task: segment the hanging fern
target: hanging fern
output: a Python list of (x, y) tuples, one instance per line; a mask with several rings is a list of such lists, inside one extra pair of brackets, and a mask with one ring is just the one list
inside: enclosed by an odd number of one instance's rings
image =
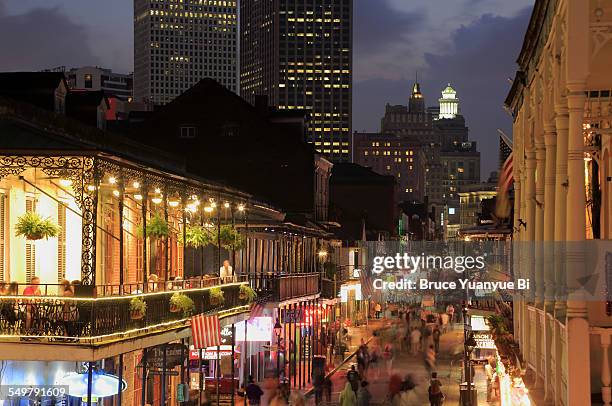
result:
[(220, 228), (219, 235), (218, 239), (215, 239), (214, 244), (216, 245), (219, 240), (221, 247), (227, 250), (236, 250), (241, 249), (244, 245), (245, 240), (243, 236), (231, 225), (222, 225)]
[[(156, 212), (151, 218), (147, 220), (146, 229), (146, 237), (155, 239), (158, 238), (163, 238), (169, 236), (170, 232), (168, 223), (162, 215)], [(138, 228), (138, 235), (142, 238), (142, 224)]]
[(30, 240), (38, 240), (43, 238), (47, 239), (51, 237), (57, 237), (61, 231), (61, 227), (55, 223), (49, 218), (43, 218), (34, 212), (28, 212), (19, 217), (15, 228), (16, 236), (23, 236)]
[[(216, 243), (215, 236), (215, 230), (211, 229), (211, 227), (201, 226), (195, 225), (197, 226), (187, 226), (186, 231), (186, 236), (187, 246), (195, 248), (203, 247), (212, 243)], [(182, 233), (180, 239), (182, 244)]]

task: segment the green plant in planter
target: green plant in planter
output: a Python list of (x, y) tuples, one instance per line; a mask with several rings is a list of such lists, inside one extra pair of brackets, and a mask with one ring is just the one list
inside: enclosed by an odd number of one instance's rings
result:
[[(146, 223), (146, 235), (149, 239), (150, 252), (149, 265), (150, 269), (155, 270), (156, 268), (157, 239), (168, 237), (170, 233), (170, 229), (168, 223), (162, 215), (156, 212)], [(142, 225), (140, 225), (137, 230), (137, 234), (142, 238), (143, 234)]]
[[(186, 238), (187, 246), (195, 248), (203, 247), (210, 244), (215, 242), (214, 230), (209, 227), (197, 225), (192, 226), (187, 226), (186, 231)], [(181, 240), (182, 240), (182, 235), (180, 236)]]
[(249, 303), (253, 302), (253, 300), (257, 297), (257, 293), (248, 285), (240, 285), (239, 294), (239, 298), (248, 302)]
[(184, 317), (191, 315), (193, 311), (194, 307), (194, 303), (192, 299), (182, 293), (176, 292), (171, 296), (170, 301), (170, 312), (182, 312)]
[(61, 231), (61, 227), (55, 223), (49, 218), (43, 218), (34, 212), (26, 212), (25, 214), (19, 217), (15, 228), (16, 236), (23, 236), (30, 240), (38, 240), (43, 238), (47, 239), (51, 237), (57, 237)]
[(211, 288), (209, 291), (209, 296), (211, 304), (218, 305), (218, 304), (222, 304), (224, 301), (224, 294), (223, 290), (219, 287), (214, 287), (216, 288)]
[(222, 225), (218, 233), (218, 240), (216, 235), (213, 244), (217, 245), (217, 241), (219, 241), (221, 246), (222, 247), (227, 250), (236, 250), (241, 249), (244, 245), (244, 237), (231, 225)]
[[(147, 219), (146, 226), (146, 237), (153, 239), (162, 238), (169, 236), (170, 232), (168, 223), (162, 215), (156, 212), (151, 218)], [(138, 230), (138, 234), (142, 237), (142, 226), (139, 226)]]
[(135, 320), (143, 318), (146, 313), (147, 303), (140, 297), (135, 297), (130, 300), (130, 317)]

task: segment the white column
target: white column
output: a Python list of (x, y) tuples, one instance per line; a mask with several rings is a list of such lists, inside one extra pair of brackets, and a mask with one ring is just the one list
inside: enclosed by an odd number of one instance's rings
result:
[(612, 403), (611, 377), (608, 352), (610, 345), (610, 335), (608, 329), (600, 329), (600, 335), (602, 355), (601, 375), (602, 387), (601, 389), (602, 393), (602, 398), (604, 406), (610, 406)]
[[(535, 224), (535, 173), (536, 167), (535, 150), (525, 152), (526, 157), (525, 194), (525, 217), (526, 229), (524, 232), (523, 247), (526, 259), (525, 265), (526, 277), (531, 281), (535, 281), (534, 273), (535, 269), (534, 252)], [(525, 324), (525, 339), (524, 352), (527, 358), (532, 364), (537, 365), (538, 360), (533, 358), (531, 354), (530, 348), (532, 348), (531, 335), (531, 328), (536, 329), (535, 322), (533, 326), (527, 308), (527, 304), (533, 303), (535, 299), (534, 289), (532, 288), (526, 292), (526, 305), (524, 310)]]
[(582, 245), (585, 239), (586, 220), (585, 215), (585, 185), (583, 124), (585, 99), (584, 88), (578, 85), (568, 86), (571, 92), (568, 96), (569, 118), (568, 151), (568, 168), (567, 225), (566, 232), (567, 240), (566, 253), (568, 298), (567, 307), (567, 361), (568, 405), (585, 405), (590, 404), (591, 389), (590, 370), (589, 327), (586, 303), (581, 295), (584, 287), (577, 281), (583, 276), (584, 264), (584, 250)]
[[(556, 142), (556, 160), (555, 189), (554, 238), (555, 242), (554, 253), (555, 289), (555, 318), (560, 321), (565, 322), (566, 308), (565, 287), (566, 283), (565, 274), (564, 243), (566, 236), (566, 222), (567, 188), (563, 186), (567, 179), (567, 152), (568, 130), (568, 114), (566, 100), (562, 99), (560, 103), (555, 106)], [(563, 396), (562, 379), (563, 364), (562, 359), (562, 347), (561, 326), (555, 322), (554, 336), (553, 341), (555, 361), (554, 381), (556, 398), (555, 403), (560, 404)]]
[(545, 143), (546, 151), (544, 201), (544, 241), (543, 245), (544, 263), (544, 309), (545, 315), (544, 344), (544, 372), (545, 394), (546, 400), (551, 400), (554, 392), (553, 386), (553, 382), (552, 357), (554, 356), (553, 339), (553, 327), (547, 314), (553, 314), (554, 306), (554, 255), (553, 246), (555, 223), (554, 225), (555, 195), (555, 174), (556, 140), (555, 127), (550, 123), (546, 123), (545, 128)]

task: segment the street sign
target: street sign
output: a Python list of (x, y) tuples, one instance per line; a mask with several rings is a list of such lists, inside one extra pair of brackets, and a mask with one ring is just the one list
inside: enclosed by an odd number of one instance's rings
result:
[[(185, 357), (188, 353), (187, 347), (179, 343), (173, 343), (169, 344), (161, 345), (147, 349), (147, 368), (165, 369), (171, 369), (176, 366), (182, 365)], [(163, 364), (164, 346), (166, 350), (166, 362), (165, 367)], [(142, 367), (142, 363), (138, 366)]]
[[(163, 375), (163, 370), (156, 369), (147, 370), (150, 375)], [(166, 376), (179, 376), (179, 371), (171, 370), (166, 370), (165, 372)]]

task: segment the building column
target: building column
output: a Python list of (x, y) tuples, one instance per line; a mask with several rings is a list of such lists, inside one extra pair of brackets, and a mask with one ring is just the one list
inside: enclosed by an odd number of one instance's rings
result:
[(611, 381), (612, 383), (608, 353), (611, 341), (610, 336), (606, 329), (600, 329), (600, 338), (602, 355), (601, 376), (602, 387), (601, 390), (602, 394), (602, 398), (604, 406), (610, 406), (612, 403), (612, 396)]
[[(533, 244), (534, 259), (535, 293), (535, 306), (537, 310), (535, 314), (535, 358), (536, 380), (535, 386), (540, 387), (545, 379), (546, 370), (545, 367), (544, 352), (545, 329), (546, 321), (542, 314), (544, 306), (544, 257), (543, 253), (544, 235), (544, 204), (546, 152), (544, 144), (544, 138), (540, 132), (541, 124), (536, 125), (537, 134), (535, 134), (536, 150), (535, 193), (534, 211), (535, 217), (535, 236)], [(537, 119), (541, 119), (541, 114), (539, 114)]]
[(568, 127), (569, 121), (566, 101), (562, 99), (560, 103), (555, 105), (556, 143), (556, 155), (555, 164), (556, 168), (555, 179), (555, 203), (554, 220), (555, 224), (554, 235), (554, 262), (555, 292), (554, 313), (555, 317), (553, 342), (555, 362), (554, 367), (555, 404), (561, 404), (563, 395), (562, 380), (563, 367), (562, 358), (562, 351), (561, 322), (565, 323), (566, 311), (566, 301), (565, 250), (566, 229), (567, 187), (563, 185), (567, 180)]
[(555, 297), (554, 292), (555, 279), (554, 274), (554, 250), (553, 246), (555, 225), (554, 221), (555, 213), (555, 181), (556, 139), (555, 128), (553, 122), (548, 122), (545, 126), (545, 134), (544, 138), (546, 150), (544, 198), (544, 241), (543, 245), (544, 263), (544, 354), (544, 367), (545, 399), (549, 401), (553, 400), (554, 386), (553, 356), (555, 355), (553, 344), (554, 319), (549, 319), (548, 315), (553, 314)]
[[(521, 185), (520, 174), (516, 161), (513, 168), (514, 174), (514, 213), (513, 217), (514, 221), (512, 234), (513, 238), (512, 251), (513, 275), (516, 280), (523, 277), (520, 265), (520, 235), (521, 237), (519, 222), (518, 220), (521, 215), (520, 209), (521, 203)], [(522, 342), (521, 338), (523, 322), (522, 315), (522, 311), (521, 307), (524, 302), (524, 297), (521, 291), (514, 294), (513, 303), (513, 317), (515, 318), (514, 327), (514, 336), (522, 347)], [(517, 133), (515, 131), (515, 141), (517, 137)], [(516, 159), (515, 155), (512, 159)]]
[[(536, 166), (535, 151), (525, 151), (526, 158), (525, 193), (525, 206), (526, 208), (524, 220), (526, 224), (524, 233), (523, 246), (526, 252), (525, 275), (531, 282), (535, 282), (535, 252), (534, 248), (536, 215), (535, 202), (536, 193), (535, 186), (535, 176)], [(524, 311), (525, 323), (525, 336), (526, 340), (525, 344), (526, 358), (535, 366), (538, 373), (537, 366), (538, 362), (537, 355), (537, 351), (532, 352), (531, 350), (535, 343), (531, 343), (531, 328), (535, 329), (536, 325), (532, 325), (527, 304), (533, 304), (535, 300), (535, 293), (533, 288), (527, 291), (526, 304)], [(534, 348), (536, 351), (537, 345)]]
[(590, 404), (591, 398), (589, 334), (589, 324), (587, 318), (587, 306), (582, 296), (583, 286), (577, 281), (584, 275), (584, 244), (586, 225), (584, 151), (583, 124), (585, 99), (584, 87), (579, 85), (569, 86), (571, 93), (567, 96), (569, 112), (567, 203), (566, 253), (568, 298), (567, 305), (567, 366), (568, 400), (567, 405), (582, 405)]

